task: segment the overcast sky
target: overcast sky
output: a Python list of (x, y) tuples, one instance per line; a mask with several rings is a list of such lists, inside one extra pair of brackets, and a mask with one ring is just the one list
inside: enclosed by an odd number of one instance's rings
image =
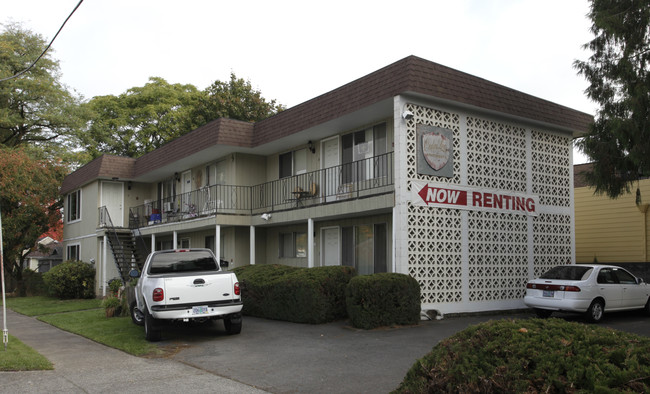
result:
[[(326, 2), (303, 1), (203, 0), (85, 0), (69, 21), (54, 43), (52, 57), (60, 61), (63, 83), (88, 99), (100, 95), (117, 95), (134, 86), (143, 86), (151, 76), (161, 77), (172, 83), (193, 84), (202, 90), (216, 80), (227, 81), (231, 72), (247, 80), (267, 98), (291, 107), (352, 81), (409, 55), (413, 55), (591, 114), (595, 113), (596, 105), (585, 97), (586, 80), (577, 75), (572, 62), (590, 56), (581, 46), (591, 40), (588, 0), (419, 0), (382, 1), (330, 0)], [(18, 22), (49, 41), (79, 0), (0, 0), (0, 23)], [(583, 158), (574, 156), (575, 163), (584, 162)]]

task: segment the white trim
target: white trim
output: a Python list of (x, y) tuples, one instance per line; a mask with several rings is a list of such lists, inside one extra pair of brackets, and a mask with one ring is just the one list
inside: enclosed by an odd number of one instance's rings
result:
[(255, 226), (250, 226), (250, 265), (255, 265)]
[(91, 234), (87, 235), (79, 236), (76, 237), (63, 239), (63, 242), (66, 243), (74, 241), (76, 241), (89, 238), (95, 238), (99, 236), (98, 234)]
[(308, 268), (314, 267), (314, 238), (313, 233), (314, 235), (314, 222), (313, 218), (309, 218), (307, 224), (308, 222), (307, 239), (307, 250)]

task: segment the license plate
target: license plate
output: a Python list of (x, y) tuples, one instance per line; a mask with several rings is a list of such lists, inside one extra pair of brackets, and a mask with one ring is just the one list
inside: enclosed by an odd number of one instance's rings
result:
[(554, 291), (550, 290), (543, 290), (543, 297), (554, 297)]
[(209, 312), (207, 306), (196, 306), (192, 307), (192, 314), (195, 315), (199, 315), (206, 314)]

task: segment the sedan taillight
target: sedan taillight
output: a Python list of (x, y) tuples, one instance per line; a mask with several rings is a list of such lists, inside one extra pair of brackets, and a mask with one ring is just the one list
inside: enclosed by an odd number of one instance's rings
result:
[(579, 292), (582, 290), (578, 286), (566, 285), (541, 284), (533, 283), (527, 283), (526, 288), (528, 289), (549, 290), (556, 291), (575, 292)]
[(234, 285), (234, 294), (236, 295), (240, 295), (241, 293), (239, 282), (236, 282)]
[(164, 292), (162, 288), (155, 288), (153, 291), (152, 298), (154, 302), (164, 301)]

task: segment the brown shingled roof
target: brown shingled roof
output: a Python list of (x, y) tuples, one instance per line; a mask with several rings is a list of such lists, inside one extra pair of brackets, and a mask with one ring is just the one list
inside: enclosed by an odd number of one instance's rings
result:
[(60, 194), (65, 194), (95, 179), (103, 178), (104, 179), (120, 178), (125, 179), (132, 179), (134, 175), (135, 159), (131, 158), (104, 154), (65, 177), (60, 190)]

